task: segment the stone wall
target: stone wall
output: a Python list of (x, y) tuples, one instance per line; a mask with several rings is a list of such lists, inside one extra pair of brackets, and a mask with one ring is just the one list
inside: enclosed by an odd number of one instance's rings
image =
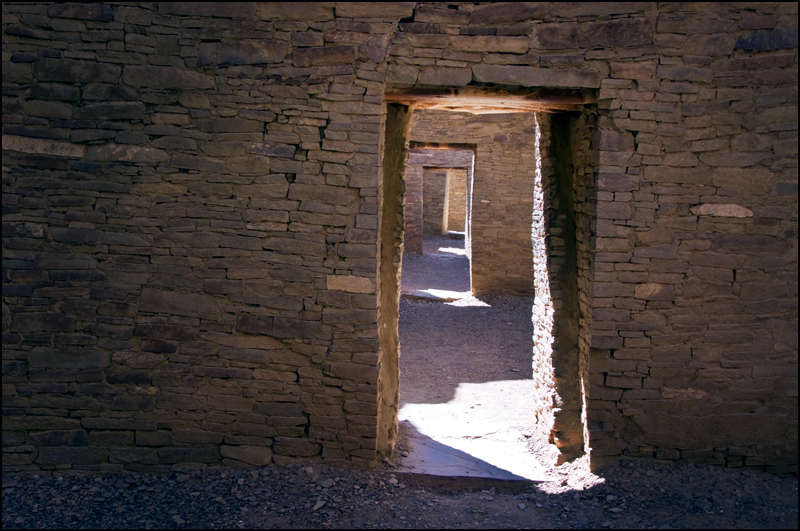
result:
[[(536, 161), (537, 116), (448, 114), (453, 126), (424, 141), (476, 145), (472, 220), (473, 282), (475, 292), (530, 292), (547, 271), (551, 289), (577, 296), (578, 344), (564, 362), (557, 325), (553, 333), (552, 392), (578, 372), (586, 446), (595, 467), (625, 456), (797, 471), (797, 3), (494, 3), (488, 4), (374, 3), (154, 3), (137, 4), (3, 3), (3, 464), (13, 469), (167, 470), (190, 466), (248, 466), (319, 456), (332, 462), (366, 464), (392, 449), (397, 406), (396, 281), (402, 244), (402, 167), (410, 113), (395, 107), (387, 121), (387, 97), (399, 94), (421, 107), (448, 99), (452, 111), (490, 104), (502, 111), (521, 90), (526, 110), (577, 112), (570, 118), (540, 119), (542, 144)], [(542, 402), (541, 433), (552, 432), (562, 408)], [(518, 265), (498, 262), (524, 235), (529, 245)], [(558, 274), (558, 245), (575, 261), (575, 275)], [(561, 310), (556, 296), (552, 322), (574, 326), (573, 309)], [(531, 221), (538, 244), (545, 247), (532, 270)], [(542, 181), (541, 216), (534, 207), (535, 179)], [(575, 396), (565, 393), (568, 411), (576, 412)], [(552, 230), (574, 230), (562, 243)]]
[(467, 210), (467, 195), (469, 170), (462, 168), (452, 168), (448, 170), (448, 184), (446, 196), (447, 197), (446, 220), (447, 224), (444, 230), (447, 231), (464, 232), (466, 227)]
[(444, 227), (445, 205), (447, 187), (449, 179), (448, 178), (448, 169), (428, 168), (423, 168), (423, 234), (441, 235)]

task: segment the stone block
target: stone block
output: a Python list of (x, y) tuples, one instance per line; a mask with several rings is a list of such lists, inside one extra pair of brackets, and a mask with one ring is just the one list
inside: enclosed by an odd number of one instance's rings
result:
[(622, 376), (607, 376), (606, 378), (605, 385), (612, 388), (639, 389), (642, 387), (642, 377)]
[(697, 167), (693, 168), (661, 166), (646, 166), (644, 175), (645, 179), (654, 183), (671, 183), (701, 185), (706, 185), (711, 184), (711, 173), (705, 168)]
[(199, 46), (198, 66), (254, 65), (259, 64), (282, 63), (286, 55), (291, 51), (291, 47), (287, 42), (270, 40), (250, 40), (228, 43), (204, 43)]
[(594, 142), (597, 149), (616, 152), (633, 152), (635, 148), (634, 138), (632, 134), (628, 132), (624, 132), (608, 130), (598, 130), (595, 135)]
[(539, 2), (510, 2), (506, 3), (494, 3), (476, 6), (469, 14), (469, 23), (475, 25), (481, 25), (514, 23), (535, 19), (539, 20), (544, 18), (547, 13), (547, 4)]
[(266, 142), (253, 144), (249, 147), (249, 152), (255, 154), (285, 158), (289, 158), (290, 159), (294, 157), (296, 146), (292, 145), (275, 142)]
[(264, 124), (253, 120), (243, 118), (233, 117), (231, 118), (215, 118), (200, 120), (198, 122), (198, 126), (201, 131), (213, 133), (235, 133), (264, 132)]
[(639, 177), (625, 174), (599, 174), (597, 177), (597, 189), (600, 191), (605, 191), (622, 192), (638, 190), (639, 188)]
[(653, 43), (653, 28), (645, 17), (632, 17), (630, 18), (622, 18), (605, 21), (583, 23), (578, 25), (577, 34), (578, 45), (585, 48), (602, 48), (644, 46)]
[(655, 300), (675, 300), (675, 291), (673, 285), (654, 283), (647, 283), (643, 284), (640, 284), (635, 287), (634, 297), (638, 299)]
[(682, 449), (705, 449), (713, 447), (726, 447), (734, 445), (752, 445), (781, 442), (786, 425), (785, 417), (779, 415), (751, 414), (704, 416), (696, 413), (685, 416), (675, 412), (676, 413), (659, 414), (631, 417), (642, 431), (645, 443)]
[(165, 356), (156, 353), (120, 350), (113, 353), (112, 360), (117, 363), (136, 369), (151, 369), (157, 366), (161, 363), (166, 360)]
[(335, 362), (331, 362), (331, 376), (340, 378), (374, 384), (377, 380), (380, 368), (373, 366), (351, 363)]
[(256, 404), (253, 409), (254, 413), (267, 416), (288, 417), (303, 417), (304, 408), (301, 403), (262, 402)]
[(404, 18), (411, 17), (414, 13), (415, 2), (387, 2), (379, 6), (371, 2), (337, 2), (335, 12), (337, 17), (356, 18)]
[(597, 201), (597, 219), (632, 219), (632, 211), (630, 202)]
[(124, 83), (133, 87), (140, 87), (166, 89), (201, 90), (214, 87), (214, 79), (212, 75), (169, 67), (148, 65), (144, 66), (125, 65), (122, 75), (122, 79)]
[(212, 296), (200, 294), (184, 293), (147, 288), (143, 288), (139, 301), (139, 310), (144, 312), (163, 313), (169, 313), (177, 315), (210, 319), (217, 318), (221, 315), (221, 308), (218, 300)]
[(112, 19), (112, 11), (111, 6), (98, 3), (94, 4), (78, 3), (66, 3), (62, 4), (52, 4), (48, 5), (47, 12), (48, 16), (52, 17), (73, 19), (90, 20), (94, 21), (107, 22)]
[(115, 101), (90, 104), (82, 106), (76, 109), (74, 115), (74, 119), (107, 120), (139, 120), (144, 118), (145, 108), (143, 103), (136, 101)]
[(791, 29), (774, 29), (767, 31), (756, 31), (739, 37), (735, 44), (734, 49), (739, 50), (767, 51), (779, 49), (798, 48), (798, 28)]
[(356, 58), (355, 48), (351, 46), (332, 46), (330, 47), (320, 47), (297, 49), (292, 53), (293, 63), (296, 67), (322, 66), (339, 65), (349, 65), (354, 63)]
[(60, 447), (40, 447), (35, 462), (40, 465), (59, 465), (63, 464), (78, 465), (85, 465), (96, 464), (107, 462), (108, 458), (108, 449), (88, 446), (76, 447)]
[(166, 464), (189, 463), (219, 463), (219, 457), (217, 448), (164, 448), (157, 451), (159, 463)]
[(169, 156), (164, 150), (151, 148), (143, 146), (127, 145), (120, 145), (112, 143), (98, 146), (91, 146), (87, 149), (85, 158), (92, 161), (109, 162), (109, 161), (120, 162), (147, 163), (153, 163), (162, 162), (168, 160)]
[(527, 37), (515, 36), (501, 36), (479, 35), (477, 36), (453, 36), (450, 42), (453, 50), (464, 52), (486, 52), (509, 53), (515, 53), (519, 54), (528, 52), (531, 40)]
[(271, 463), (272, 459), (272, 452), (271, 448), (262, 446), (235, 446), (221, 445), (220, 450), (222, 457), (237, 460), (255, 466), (265, 466)]
[(705, 203), (703, 204), (694, 206), (689, 209), (691, 213), (698, 216), (708, 216), (725, 217), (742, 218), (753, 217), (753, 211), (743, 206), (734, 204), (712, 203)]
[(350, 275), (329, 275), (327, 278), (327, 289), (333, 291), (341, 291), (349, 293), (375, 293), (375, 283), (369, 278)]
[(45, 139), (41, 138), (30, 138), (22, 136), (2, 135), (2, 149), (4, 150), (35, 154), (65, 157), (79, 158), (83, 157), (86, 150), (84, 146), (76, 145), (71, 143)]
[(699, 155), (700, 161), (709, 166), (746, 167), (752, 166), (760, 162), (765, 159), (768, 159), (772, 156), (767, 152), (723, 152), (712, 152), (702, 153)]
[(42, 58), (34, 64), (34, 72), (38, 81), (51, 81), (71, 83), (81, 82), (86, 83), (115, 83), (119, 81), (121, 67), (112, 64), (68, 59), (56, 59)]
[(307, 439), (301, 438), (292, 438), (279, 436), (275, 438), (273, 450), (276, 455), (299, 457), (312, 457), (318, 455), (323, 447), (319, 444), (311, 442)]
[(423, 68), (419, 74), (418, 80), (420, 84), (431, 85), (460, 86), (465, 86), (472, 81), (472, 71), (468, 68), (443, 68)]
[(306, 339), (313, 338), (327, 340), (331, 339), (332, 335), (332, 330), (329, 326), (315, 321), (275, 318), (273, 325), (273, 329), (272, 336), (279, 338), (301, 338)]
[(224, 10), (219, 8), (219, 5), (212, 3), (184, 2), (160, 2), (158, 5), (158, 13), (164, 15), (198, 16), (207, 17), (248, 18), (256, 14), (257, 6), (257, 2), (228, 2)]
[(45, 312), (39, 313), (31, 313), (21, 312), (12, 314), (12, 320), (11, 329), (15, 331), (24, 332), (65, 331), (71, 331), (75, 329), (76, 322), (74, 318), (68, 316), (64, 313), (49, 313)]
[(600, 88), (600, 78), (599, 73), (593, 70), (561, 69), (554, 69), (520, 66), (511, 66), (480, 64), (472, 67), (474, 81), (508, 85), (517, 85), (533, 87), (562, 87), (585, 88)]
[(31, 443), (37, 446), (89, 446), (89, 440), (86, 431), (82, 430), (49, 430), (38, 432), (30, 432), (28, 436)]
[(251, 349), (270, 350), (283, 348), (283, 344), (273, 338), (264, 336), (243, 336), (217, 332), (200, 332), (200, 338), (223, 346), (244, 349)]

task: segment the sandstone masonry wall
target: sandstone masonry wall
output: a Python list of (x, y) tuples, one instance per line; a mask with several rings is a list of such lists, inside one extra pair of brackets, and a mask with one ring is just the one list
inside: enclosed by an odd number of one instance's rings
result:
[(448, 184), (447, 195), (448, 199), (447, 214), (446, 218), (447, 224), (446, 230), (460, 232), (464, 232), (466, 227), (467, 207), (467, 194), (469, 174), (469, 170), (462, 168), (452, 168), (448, 170)]
[(423, 233), (428, 234), (437, 234), (441, 235), (444, 223), (446, 190), (449, 182), (447, 169), (427, 168), (423, 168)]
[[(476, 145), (472, 224), (475, 292), (529, 292), (549, 278), (554, 326), (560, 313), (555, 278), (576, 283), (578, 326), (576, 353), (562, 366), (557, 325), (549, 358), (543, 345), (542, 385), (558, 395), (559, 378), (582, 379), (585, 444), (596, 467), (622, 457), (685, 460), (793, 473), (797, 468), (797, 3), (460, 3), (305, 3), (3, 3), (3, 465), (12, 469), (168, 470), (191, 466), (250, 466), (308, 457), (365, 465), (391, 450), (396, 402), (396, 298), (390, 297), (401, 248), (401, 186), (383, 165), (384, 149), (398, 168), (406, 135), (393, 117), (387, 127), (386, 93), (430, 94), (432, 90), (484, 90), (500, 99), (502, 90), (536, 89), (542, 112), (567, 96), (590, 102), (573, 117), (539, 119), (541, 144), (536, 160), (537, 116), (448, 114), (451, 126), (418, 141)], [(557, 428), (560, 405), (538, 400), (542, 434)], [(500, 260), (525, 235), (529, 240), (518, 266)], [(573, 278), (559, 270), (559, 244), (576, 263)], [(547, 128), (568, 136), (568, 146), (547, 139)], [(556, 230), (574, 226), (574, 238), (558, 242)], [(441, 111), (424, 111), (419, 120), (440, 121)]]

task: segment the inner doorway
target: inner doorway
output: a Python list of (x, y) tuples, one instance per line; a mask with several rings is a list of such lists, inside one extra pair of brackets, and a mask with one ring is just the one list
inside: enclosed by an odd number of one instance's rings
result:
[[(502, 479), (543, 479), (544, 469), (528, 447), (534, 434), (534, 387), (531, 375), (532, 329), (531, 317), (532, 296), (473, 294), (470, 283), (470, 236), (469, 223), (473, 209), (475, 145), (416, 142), (419, 133), (412, 122), (405, 178), (404, 217), (405, 233), (402, 266), (399, 334), (402, 351), (400, 362), (399, 452), (401, 469), (430, 474), (488, 477)], [(508, 186), (508, 176), (492, 162), (502, 156), (501, 144), (508, 136), (481, 137), (485, 168), (477, 188)], [(470, 175), (462, 196), (450, 192), (453, 167), (458, 163), (469, 164), (461, 169)], [(449, 231), (450, 202), (463, 201), (464, 215), (463, 231)], [(487, 119), (487, 129), (509, 127), (515, 118), (511, 115)], [(527, 254), (528, 285), (534, 284), (531, 251), (521, 244), (519, 251)], [(525, 218), (532, 219), (533, 178), (527, 182), (529, 201)], [(481, 207), (488, 209), (496, 198), (486, 195)], [(505, 163), (523, 167), (523, 160), (510, 158)], [(473, 114), (464, 116), (472, 124), (480, 123)], [(478, 229), (484, 232), (494, 230), (484, 222)], [(423, 116), (418, 122), (423, 129), (430, 129)], [(517, 193), (524, 193), (519, 182), (514, 184)], [(419, 250), (417, 236), (421, 235), (421, 252), (410, 252)], [(526, 244), (530, 247), (530, 220)], [(478, 254), (490, 252), (485, 248), (479, 248)], [(488, 235), (481, 233), (478, 242)]]

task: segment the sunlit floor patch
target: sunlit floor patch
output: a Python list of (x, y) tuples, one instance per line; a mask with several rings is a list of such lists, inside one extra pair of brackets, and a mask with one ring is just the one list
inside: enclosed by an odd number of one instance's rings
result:
[(425, 404), (405, 403), (400, 410), (397, 418), (406, 424), (409, 441), (409, 454), (401, 463), (403, 469), (423, 474), (514, 479), (545, 480), (546, 471), (535, 456), (527, 450), (525, 442), (533, 421), (533, 380), (511, 380), (480, 383), (460, 383), (451, 401), (441, 404)]

